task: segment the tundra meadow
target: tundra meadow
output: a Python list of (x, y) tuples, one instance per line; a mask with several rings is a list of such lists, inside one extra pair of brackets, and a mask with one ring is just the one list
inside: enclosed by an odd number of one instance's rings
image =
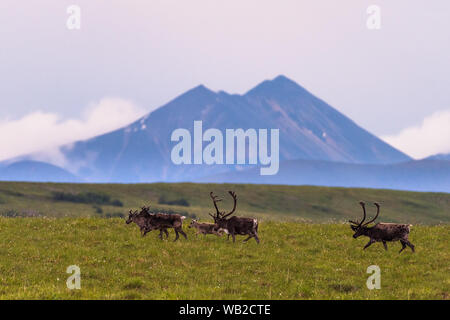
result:
[[(1, 210), (0, 227), (0, 298), (5, 299), (448, 299), (450, 290), (448, 245), (450, 241), (448, 206), (450, 199), (448, 194), (428, 194), (383, 190), (272, 186), (183, 184), (109, 185), (51, 184), (11, 183), (0, 183)], [(208, 191), (212, 189), (223, 196), (229, 188), (234, 188), (238, 196), (238, 215), (256, 217), (260, 220), (259, 235), (261, 242), (258, 246), (253, 238), (245, 244), (241, 235), (234, 244), (224, 236), (206, 235), (195, 236), (194, 230), (187, 228), (191, 218), (212, 222), (207, 213), (212, 211)], [(416, 254), (408, 248), (399, 255), (399, 242), (390, 243), (386, 252), (380, 242), (363, 251), (367, 238), (353, 239), (347, 220), (361, 217), (356, 199), (378, 200), (382, 203), (381, 220), (395, 222), (409, 215), (411, 220), (420, 221), (411, 228), (410, 241), (416, 245)], [(147, 204), (158, 210), (180, 212), (188, 217), (183, 224), (189, 240), (181, 238), (175, 243), (173, 230), (169, 230), (169, 239), (161, 241), (156, 230), (141, 238), (137, 225), (125, 225), (128, 208), (137, 208)], [(380, 289), (369, 289), (367, 268), (374, 265), (380, 267)], [(79, 266), (80, 289), (69, 289), (73, 271), (66, 273), (69, 266)], [(437, 212), (435, 216), (420, 216), (428, 209)], [(270, 203), (277, 200), (281, 202), (272, 204), (280, 208), (279, 212), (272, 209)], [(232, 203), (224, 197), (223, 208), (228, 208)], [(333, 208), (337, 211), (328, 212), (323, 208)], [(90, 197), (82, 193), (90, 191)]]

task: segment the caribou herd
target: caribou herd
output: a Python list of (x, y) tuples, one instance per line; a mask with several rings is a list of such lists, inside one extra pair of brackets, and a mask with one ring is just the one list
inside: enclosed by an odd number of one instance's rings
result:
[[(259, 245), (260, 241), (258, 235), (258, 220), (253, 218), (233, 216), (231, 215), (236, 211), (237, 197), (234, 191), (228, 191), (234, 202), (232, 210), (228, 212), (220, 211), (217, 203), (221, 201), (212, 191), (210, 194), (215, 210), (215, 214), (208, 213), (213, 219), (214, 223), (201, 223), (196, 220), (192, 220), (188, 227), (196, 229), (196, 235), (201, 234), (205, 235), (210, 234), (221, 236), (225, 233), (235, 241), (237, 235), (248, 235), (244, 242), (254, 238)], [(408, 224), (384, 223), (377, 223), (369, 228), (369, 224), (375, 222), (379, 215), (380, 211), (380, 204), (374, 203), (377, 209), (376, 216), (366, 223), (366, 210), (364, 202), (360, 202), (363, 212), (363, 217), (360, 222), (350, 220), (350, 226), (354, 233), (353, 238), (357, 238), (364, 235), (370, 239), (363, 249), (365, 249), (375, 242), (382, 242), (387, 251), (387, 242), (398, 241), (402, 244), (401, 253), (408, 245), (414, 253), (414, 245), (407, 239), (412, 225)], [(169, 235), (167, 229), (173, 228), (176, 236), (174, 241), (178, 241), (180, 233), (187, 240), (187, 236), (183, 229), (183, 222), (186, 217), (178, 214), (155, 213), (151, 212), (149, 207), (142, 207), (140, 212), (130, 210), (126, 224), (133, 222), (139, 226), (142, 237), (152, 230), (160, 230), (159, 237), (162, 240), (165, 234), (167, 239)]]

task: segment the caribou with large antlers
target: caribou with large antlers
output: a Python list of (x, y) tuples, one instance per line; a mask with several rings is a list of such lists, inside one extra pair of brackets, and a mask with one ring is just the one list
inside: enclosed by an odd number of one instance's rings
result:
[(365, 249), (375, 242), (382, 242), (384, 246), (385, 250), (387, 250), (387, 242), (396, 241), (401, 241), (402, 247), (399, 252), (400, 254), (408, 245), (414, 253), (414, 245), (407, 239), (412, 225), (406, 224), (384, 223), (378, 223), (370, 228), (368, 225), (376, 220), (380, 212), (380, 206), (377, 202), (373, 204), (377, 207), (377, 212), (374, 218), (367, 222), (365, 222), (366, 216), (365, 202), (359, 202), (363, 210), (363, 219), (359, 222), (350, 220), (351, 228), (354, 232), (353, 238), (356, 238), (362, 235), (366, 236), (370, 238), (369, 242), (365, 245), (364, 249)]
[(216, 204), (221, 200), (210, 191), (210, 196), (213, 201), (216, 210), (216, 214), (214, 215), (210, 213), (208, 214), (214, 219), (214, 223), (216, 224), (219, 231), (222, 229), (224, 231), (233, 238), (233, 242), (235, 242), (235, 235), (249, 235), (244, 241), (245, 242), (254, 237), (257, 243), (260, 242), (257, 234), (258, 228), (258, 223), (257, 219), (242, 217), (233, 216), (230, 218), (226, 218), (234, 213), (236, 209), (237, 199), (235, 192), (229, 190), (229, 194), (230, 194), (234, 201), (233, 209), (229, 213), (221, 212)]

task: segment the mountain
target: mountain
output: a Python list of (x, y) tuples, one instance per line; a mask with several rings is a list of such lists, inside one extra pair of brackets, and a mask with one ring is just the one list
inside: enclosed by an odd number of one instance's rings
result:
[(450, 161), (450, 154), (435, 154), (437, 155), (433, 155), (426, 158), (428, 160), (445, 160)]
[(360, 127), (351, 120), (291, 80), (282, 75), (274, 79), (265, 81), (243, 95), (231, 94), (222, 91), (214, 92), (202, 85), (196, 87), (181, 95), (148, 115), (125, 127), (97, 137), (62, 147), (61, 151), (66, 159), (66, 169), (90, 182), (119, 182), (192, 181), (199, 177), (243, 169), (241, 165), (174, 165), (171, 160), (171, 151), (176, 143), (171, 141), (171, 133), (178, 128), (184, 128), (193, 133), (194, 120), (203, 120), (203, 131), (209, 128), (216, 128), (225, 133), (226, 128), (239, 129), (265, 129), (279, 128), (280, 144), (279, 156), (281, 161), (299, 159), (333, 161), (351, 163), (385, 164), (406, 161), (410, 158)]
[(0, 169), (0, 181), (18, 181), (41, 182), (81, 182), (81, 179), (61, 168), (50, 164), (36, 161), (19, 161), (11, 164), (3, 165)]
[(371, 188), (406, 190), (413, 191), (442, 192), (450, 192), (450, 161), (430, 160), (411, 161), (393, 164), (357, 164), (310, 160), (291, 160), (280, 163), (280, 170), (276, 176), (260, 176), (258, 167), (238, 172), (232, 172), (204, 177), (197, 182), (271, 184), (304, 185)]

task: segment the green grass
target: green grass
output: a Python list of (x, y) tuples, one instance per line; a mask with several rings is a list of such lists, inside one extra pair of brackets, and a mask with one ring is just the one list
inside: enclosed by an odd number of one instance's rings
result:
[[(0, 299), (450, 299), (450, 293), (450, 240), (450, 193), (418, 193), (386, 190), (288, 186), (247, 185), (175, 184), (137, 184), (133, 185), (22, 183), (0, 182), (0, 215), (16, 218), (0, 217)], [(262, 243), (258, 246), (253, 239), (244, 244), (240, 235), (235, 245), (224, 237), (196, 236), (187, 226), (190, 218), (197, 217), (205, 221), (211, 220), (207, 213), (214, 211), (208, 192), (213, 191), (225, 199), (219, 205), (225, 210), (232, 206), (227, 190), (235, 190), (238, 196), (237, 215), (260, 218), (259, 235)], [(367, 238), (354, 239), (346, 220), (361, 217), (360, 199), (368, 202), (379, 201), (382, 205), (380, 221), (410, 223), (414, 225), (410, 235), (411, 242), (416, 245), (416, 253), (412, 254), (409, 248), (399, 255), (400, 243), (390, 243), (387, 253), (381, 244), (375, 244), (363, 251)], [(174, 232), (170, 231), (170, 241), (160, 241), (155, 230), (142, 239), (136, 225), (125, 225), (123, 218), (104, 218), (125, 215), (130, 208), (137, 209), (144, 205), (167, 212), (176, 212), (189, 216), (183, 225), (190, 239), (173, 242)], [(74, 195), (74, 200), (88, 193), (105, 195), (123, 203), (123, 207), (102, 203), (84, 203), (54, 199), (55, 191)], [(381, 290), (370, 290), (366, 288), (367, 268), (370, 264), (381, 267)], [(66, 288), (67, 269), (71, 264), (81, 267), (81, 290), (70, 290)], [(374, 214), (374, 208), (370, 207), (369, 213)]]
[[(391, 243), (387, 253), (381, 244), (375, 244), (363, 251), (367, 238), (352, 239), (350, 227), (340, 224), (314, 224), (279, 222), (263, 222), (260, 226), (261, 245), (257, 245), (253, 239), (247, 243), (242, 243), (243, 237), (239, 236), (236, 243), (212, 235), (196, 237), (191, 229), (185, 228), (189, 239), (172, 242), (174, 235), (171, 230), (169, 241), (160, 241), (155, 231), (141, 238), (137, 226), (124, 224), (124, 219), (79, 218), (0, 218), (0, 299), (7, 299), (450, 299), (450, 256), (448, 248), (450, 233), (449, 225), (413, 227), (410, 239), (416, 246), (416, 254), (408, 249), (399, 255), (400, 243)], [(78, 265), (81, 269), (81, 290), (69, 290), (66, 286), (66, 268), (71, 265)], [(366, 288), (367, 268), (371, 265), (378, 265), (381, 269), (381, 290), (370, 290)]]
[[(0, 182), (0, 215), (4, 215), (12, 210), (22, 216), (75, 217), (102, 216), (124, 214), (131, 208), (137, 209), (148, 204), (154, 209), (172, 210), (193, 217), (208, 218), (208, 212), (213, 212), (213, 207), (208, 192), (213, 191), (225, 200), (219, 204), (224, 211), (232, 207), (231, 197), (227, 194), (227, 190), (235, 190), (238, 196), (238, 214), (272, 220), (327, 223), (332, 222), (342, 222), (360, 217), (362, 212), (358, 204), (360, 200), (371, 202), (378, 201), (382, 204), (380, 220), (387, 222), (399, 222), (430, 225), (450, 222), (450, 193), (425, 193), (369, 189), (316, 187), (304, 186), (238, 185), (216, 184), (191, 184), (187, 183), (173, 184), (75, 184)], [(62, 192), (77, 195), (91, 193), (106, 195), (123, 203), (123, 207), (64, 201), (55, 201), (54, 192)], [(162, 198), (171, 204), (184, 199), (190, 206), (169, 205), (157, 203)], [(375, 209), (371, 204), (368, 208), (370, 214), (374, 213)], [(102, 208), (102, 214), (98, 213), (98, 207)]]

